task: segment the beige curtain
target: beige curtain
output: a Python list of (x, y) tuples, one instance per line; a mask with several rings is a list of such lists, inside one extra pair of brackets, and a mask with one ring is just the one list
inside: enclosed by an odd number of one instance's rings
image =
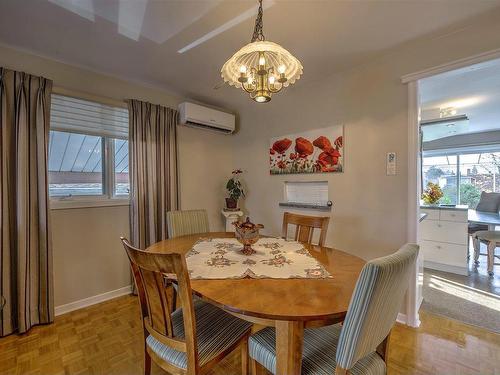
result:
[(1, 313), (0, 337), (15, 332), (24, 333), (34, 325), (53, 321), (54, 314), (53, 297), (52, 251), (49, 227), (47, 169), (50, 104), (52, 81), (20, 72), (0, 68), (0, 245), (0, 292), (7, 302)]
[(131, 235), (132, 244), (142, 249), (154, 243), (167, 238), (167, 228), (166, 215), (167, 211), (178, 209), (179, 205), (177, 156), (177, 137), (176, 133), (177, 111), (169, 108), (135, 100), (129, 100), (129, 142), (131, 201), (130, 209)]

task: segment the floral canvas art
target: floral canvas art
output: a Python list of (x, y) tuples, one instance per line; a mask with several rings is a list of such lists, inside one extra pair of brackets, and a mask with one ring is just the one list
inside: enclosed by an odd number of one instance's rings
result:
[(271, 138), (269, 151), (270, 161), (270, 174), (279, 174), (312, 173), (343, 172), (344, 151), (343, 126), (333, 126), (325, 128), (312, 130), (296, 134), (292, 134), (280, 137)]

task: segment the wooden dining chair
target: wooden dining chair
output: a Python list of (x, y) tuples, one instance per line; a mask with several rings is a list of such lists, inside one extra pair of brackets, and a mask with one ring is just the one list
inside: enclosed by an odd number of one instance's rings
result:
[[(407, 244), (394, 254), (369, 261), (363, 268), (356, 284), (343, 325), (338, 324), (319, 328), (309, 328), (304, 330), (302, 365), (302, 374), (334, 374), (385, 375), (387, 371), (387, 360), (389, 336), (403, 301), (418, 254), (419, 245)], [(276, 373), (276, 337), (274, 328), (266, 328), (250, 336), (249, 350), (252, 372), (261, 365), (274, 374)]]
[(318, 217), (295, 214), (289, 212), (285, 212), (283, 218), (282, 236), (284, 239), (288, 239), (288, 228), (290, 224), (295, 225), (295, 229), (294, 240), (305, 243), (310, 244), (312, 243), (313, 235), (315, 229), (320, 229), (320, 235), (318, 243), (319, 246), (324, 246), (326, 235), (328, 229), (329, 217)]
[[(242, 361), (242, 374), (247, 375), (248, 359), (248, 338), (252, 324), (237, 318), (212, 305), (199, 300), (193, 302), (188, 272), (184, 255), (175, 253), (164, 254), (147, 252), (133, 247), (125, 238), (121, 239), (130, 261), (138, 291), (144, 331), (144, 374), (151, 374), (151, 359), (163, 369), (172, 374), (203, 374), (232, 351), (239, 347), (241, 351)], [(171, 313), (171, 301), (164, 286), (163, 279), (166, 274), (175, 279), (178, 286), (178, 293), (183, 307)]]
[(202, 209), (197, 210), (171, 211), (166, 214), (168, 234), (169, 238), (173, 238), (186, 235), (209, 232), (209, 224), (207, 211)]

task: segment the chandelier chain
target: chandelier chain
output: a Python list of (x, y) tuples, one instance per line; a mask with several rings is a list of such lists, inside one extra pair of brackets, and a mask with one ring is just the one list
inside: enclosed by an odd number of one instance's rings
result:
[(255, 22), (255, 26), (254, 31), (251, 42), (254, 42), (258, 40), (260, 41), (264, 41), (265, 37), (263, 33), (263, 21), (262, 19), (263, 17), (262, 0), (259, 0), (259, 5), (257, 17)]

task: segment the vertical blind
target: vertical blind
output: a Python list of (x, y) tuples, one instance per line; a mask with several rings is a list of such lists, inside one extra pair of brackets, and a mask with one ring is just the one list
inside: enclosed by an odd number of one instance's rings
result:
[(285, 198), (286, 202), (291, 203), (310, 204), (323, 206), (327, 206), (329, 200), (328, 197), (328, 181), (302, 181), (300, 182), (285, 182)]
[(53, 94), (51, 105), (51, 129), (54, 130), (91, 135), (127, 139), (128, 137), (128, 110), (125, 108), (121, 108), (81, 99), (55, 94)]

